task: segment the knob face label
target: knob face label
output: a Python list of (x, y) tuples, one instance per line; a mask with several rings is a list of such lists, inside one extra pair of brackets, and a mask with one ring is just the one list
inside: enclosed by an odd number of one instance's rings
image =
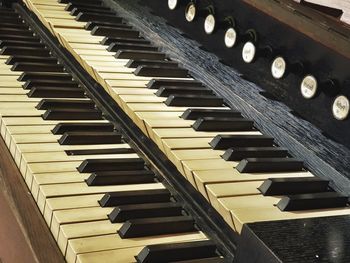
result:
[(211, 14), (209, 14), (206, 18), (204, 24), (204, 29), (207, 34), (212, 34), (215, 28), (215, 17)]
[(349, 99), (343, 95), (339, 95), (334, 101), (332, 108), (333, 116), (338, 120), (344, 120), (348, 117), (349, 113), (350, 105)]
[(178, 2), (177, 0), (168, 0), (168, 7), (170, 10), (174, 10), (177, 6)]
[(255, 45), (251, 42), (246, 42), (244, 46), (242, 52), (242, 57), (244, 61), (244, 62), (248, 63), (252, 63), (255, 57), (256, 53), (256, 49)]
[(285, 75), (287, 67), (287, 64), (284, 58), (282, 57), (277, 57), (277, 59), (276, 57), (272, 63), (271, 67), (271, 71), (272, 75), (275, 79), (281, 79)]
[(316, 95), (318, 87), (318, 83), (316, 78), (315, 77), (311, 75), (307, 75), (302, 81), (300, 87), (302, 96), (307, 99), (311, 99), (312, 98)]
[(189, 4), (186, 9), (185, 12), (185, 17), (188, 22), (192, 22), (195, 18), (196, 14), (196, 6), (193, 4)]
[(230, 28), (226, 31), (224, 39), (226, 47), (229, 48), (231, 48), (236, 44), (237, 36), (236, 30), (234, 28)]

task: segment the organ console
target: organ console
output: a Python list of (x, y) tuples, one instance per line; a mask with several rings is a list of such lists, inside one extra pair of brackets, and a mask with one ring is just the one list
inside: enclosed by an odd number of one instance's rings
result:
[[(105, 262), (180, 262), (184, 263), (255, 262), (349, 262), (350, 256), (346, 246), (350, 238), (349, 179), (350, 137), (348, 71), (350, 55), (350, 26), (337, 20), (338, 12), (308, 4), (285, 0), (197, 1), (155, 0), (20, 0), (0, 2), (0, 176), (2, 182), (0, 229), (5, 233), (13, 230), (18, 239), (0, 235), (0, 241), (8, 246), (0, 250), (0, 261), (7, 262), (55, 262), (82, 263)], [(19, 257), (8, 256), (16, 249)]]

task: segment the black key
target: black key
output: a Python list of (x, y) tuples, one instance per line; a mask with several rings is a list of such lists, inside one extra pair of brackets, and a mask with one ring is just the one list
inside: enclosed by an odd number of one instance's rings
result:
[(33, 87), (44, 86), (49, 87), (47, 86), (60, 87), (79, 88), (79, 86), (76, 82), (72, 81), (68, 81), (44, 80), (27, 80), (25, 84), (22, 85), (24, 89), (29, 89)]
[[(190, 260), (178, 261), (177, 260), (176, 263), (224, 263), (225, 261), (225, 259), (221, 257), (212, 257), (210, 258), (206, 258)], [(175, 263), (175, 262), (171, 262), (171, 263)]]
[(129, 61), (126, 65), (127, 67), (132, 68), (137, 68), (137, 67), (142, 65), (151, 66), (158, 66), (171, 67), (175, 68), (178, 67), (178, 63), (173, 61), (163, 60), (158, 60), (160, 61), (154, 60), (149, 60), (141, 59), (139, 60), (129, 60)]
[(13, 16), (9, 15), (11, 16), (1, 16), (1, 18), (0, 22), (3, 23), (23, 23), (23, 20), (19, 18), (18, 14), (17, 16)]
[(34, 42), (34, 43), (41, 42), (39, 41), (41, 40), (34, 36), (30, 36), (12, 35), (8, 35), (0, 34), (0, 39), (6, 41), (17, 41)]
[(117, 15), (102, 15), (98, 13), (94, 12), (89, 13), (87, 12), (83, 12), (85, 13), (80, 13), (76, 16), (75, 20), (77, 21), (88, 22), (92, 21), (99, 22), (108, 22), (119, 23), (123, 22), (123, 19), (120, 17), (115, 16)]
[(329, 181), (315, 177), (294, 177), (292, 178), (272, 178), (266, 179), (258, 189), (262, 194), (266, 196), (283, 195), (290, 195), (311, 193), (326, 192), (328, 189)]
[(115, 57), (121, 59), (139, 59), (158, 60), (162, 60), (166, 59), (166, 55), (165, 54), (161, 52), (151, 51), (147, 51), (127, 50), (118, 50), (116, 53)]
[(171, 67), (155, 66), (144, 66), (142, 65), (137, 68), (134, 73), (137, 76), (161, 77), (168, 77), (185, 78), (189, 76), (188, 70), (184, 69)]
[(166, 202), (170, 202), (171, 196), (170, 192), (166, 189), (154, 189), (150, 190), (125, 191), (123, 191), (106, 193), (98, 203), (103, 207), (113, 207), (121, 205), (139, 204), (152, 203)]
[(287, 157), (288, 155), (288, 150), (283, 148), (277, 147), (233, 147), (235, 148), (230, 148), (226, 150), (224, 154), (222, 156), (223, 159), (227, 161), (239, 161), (246, 158), (263, 158), (278, 157), (282, 158), (283, 157)]
[[(14, 29), (25, 30), (29, 30), (29, 26), (24, 23), (17, 20), (17, 21), (12, 22), (4, 21), (6, 22), (1, 21), (1, 17), (0, 19), (0, 29)], [(3, 15), (0, 12), (1, 16)]]
[(0, 48), (9, 47), (28, 47), (45, 48), (45, 45), (39, 42), (34, 42), (30, 41), (30, 42), (23, 41), (5, 40), (1, 40), (0, 43)]
[(57, 64), (58, 62), (58, 60), (56, 58), (52, 57), (44, 57), (26, 56), (16, 56), (16, 55), (8, 58), (6, 62), (7, 65), (14, 65), (14, 64), (19, 62), (22, 63), (35, 63), (52, 64)]
[(168, 106), (193, 107), (219, 107), (223, 106), (224, 102), (223, 99), (213, 95), (200, 96), (192, 95), (170, 95), (164, 103)]
[(118, 223), (133, 219), (146, 218), (161, 217), (182, 216), (182, 207), (180, 204), (172, 202), (167, 203), (155, 203), (143, 204), (123, 205), (116, 207), (108, 216), (108, 217), (112, 223)]
[(242, 118), (232, 118), (210, 117), (202, 117), (198, 119), (197, 119), (192, 126), (193, 129), (197, 131), (250, 131), (254, 129), (254, 122), (251, 120), (246, 119)]
[(13, 29), (0, 29), (0, 35), (15, 35), (23, 37), (23, 36), (28, 37), (29, 37), (33, 36), (33, 32), (32, 32), (28, 30), (23, 30), (17, 29), (11, 28)]
[(59, 109), (95, 109), (95, 103), (90, 100), (74, 100), (54, 99), (44, 99), (40, 101), (36, 107), (38, 110)]
[(4, 22), (0, 21), (1, 22), (0, 27), (1, 29), (12, 28), (17, 28), (23, 30), (29, 30), (28, 24), (27, 26), (25, 23), (21, 23), (18, 19), (18, 21), (9, 22), (11, 21)]
[(192, 87), (201, 87), (203, 86), (202, 83), (195, 80), (177, 80), (159, 79), (152, 79), (147, 85), (148, 88), (151, 89), (158, 89), (161, 87), (165, 86)]
[(38, 72), (62, 72), (65, 70), (64, 69), (63, 65), (57, 64), (49, 64), (37, 63), (17, 62), (11, 68), (12, 71), (30, 71), (30, 70)]
[(79, 172), (83, 173), (90, 172), (107, 171), (128, 170), (132, 170), (143, 169), (144, 167), (144, 161), (140, 158), (116, 158), (114, 159), (90, 159), (84, 160), (82, 164), (77, 168)]
[(0, 23), (1, 21), (4, 17), (18, 17), (18, 14), (14, 12), (13, 11), (13, 10), (9, 12), (5, 11), (1, 12), (1, 16)]
[(32, 56), (48, 56), (50, 55), (50, 51), (45, 49), (40, 48), (20, 47), (5, 47), (1, 49), (0, 54), (3, 55), (21, 55)]
[(100, 110), (96, 109), (49, 109), (41, 116), (45, 120), (102, 120), (102, 113)]
[(216, 150), (225, 150), (229, 148), (236, 147), (269, 147), (273, 146), (274, 139), (271, 137), (263, 135), (218, 135), (213, 138), (211, 142), (209, 143), (212, 148)]
[(165, 235), (177, 233), (182, 233), (195, 231), (194, 222), (193, 218), (190, 216), (176, 216), (174, 217), (161, 217), (155, 218), (135, 219), (129, 220), (125, 222), (119, 230), (118, 233), (121, 238), (131, 238), (151, 236), (160, 235)]
[(67, 132), (113, 132), (114, 130), (114, 125), (110, 123), (58, 123), (51, 132), (56, 135), (63, 134)]
[(277, 203), (277, 207), (282, 211), (297, 211), (304, 210), (325, 209), (341, 207), (345, 207), (348, 202), (348, 197), (343, 195), (336, 192), (324, 192), (322, 193), (302, 194), (296, 195), (292, 195), (284, 197)]
[(6, 14), (8, 13), (12, 14), (16, 14), (13, 9), (9, 8), (6, 8), (4, 5), (4, 3), (1, 3), (0, 13), (2, 14)]
[(143, 44), (125, 43), (115, 42), (111, 44), (110, 44), (108, 48), (107, 49), (108, 51), (115, 52), (119, 50), (133, 50), (150, 51), (157, 51), (158, 49), (159, 48), (148, 45)]
[(17, 24), (19, 25), (6, 23), (2, 24), (1, 22), (0, 27), (0, 32), (6, 31), (4, 30), (16, 32), (17, 31), (29, 31), (29, 27), (24, 24)]
[(19, 81), (36, 80), (54, 80), (58, 81), (65, 80), (72, 80), (72, 76), (70, 74), (66, 73), (49, 73), (31, 72), (23, 72), (18, 79)]
[(92, 4), (86, 4), (82, 2), (80, 3), (73, 3), (71, 2), (67, 4), (65, 8), (66, 11), (70, 11), (74, 9), (75, 8), (91, 8), (97, 10), (110, 10), (110, 8), (101, 6), (102, 5)]
[(155, 94), (159, 97), (167, 97), (171, 95), (212, 95), (213, 93), (212, 91), (204, 87), (175, 87), (170, 86), (166, 87), (160, 87), (156, 93)]
[(155, 183), (155, 176), (153, 172), (146, 170), (137, 170), (135, 171), (116, 171), (102, 172), (98, 172), (92, 173), (86, 181), (86, 183), (90, 186), (113, 185), (136, 184)]
[(267, 172), (265, 173), (274, 172), (284, 172), (303, 171), (303, 162), (297, 159), (293, 158), (248, 158), (240, 161), (236, 168), (239, 172), (244, 173), (256, 173)]
[(87, 22), (87, 23), (84, 28), (87, 30), (91, 30), (97, 26), (103, 26), (108, 27), (119, 28), (132, 29), (132, 26), (122, 23), (118, 23), (100, 22)]
[(168, 262), (175, 262), (189, 260), (204, 259), (208, 258), (217, 257), (216, 246), (213, 242), (209, 240), (203, 241), (193, 241), (181, 243), (163, 244), (149, 245), (142, 249), (140, 253), (135, 257), (138, 263)]
[(101, 42), (101, 44), (110, 46), (109, 45), (116, 42), (123, 43), (127, 43), (144, 44), (150, 44), (150, 41), (146, 40), (142, 38), (130, 38), (110, 37), (105, 37)]
[(76, 131), (78, 132), (72, 131), (74, 132), (68, 132), (64, 133), (60, 139), (58, 141), (60, 145), (79, 145), (106, 144), (113, 144), (113, 143), (117, 144), (121, 143), (121, 134), (116, 132), (84, 132)]
[(99, 155), (118, 154), (126, 154), (135, 153), (135, 150), (131, 148), (113, 148), (109, 149), (93, 149), (75, 150), (67, 150), (65, 151), (67, 155), (71, 156), (82, 155)]
[(101, 9), (97, 8), (81, 7), (76, 7), (71, 10), (70, 15), (75, 16), (76, 16), (80, 13), (92, 13), (96, 12), (102, 15), (102, 14), (109, 15), (116, 15), (114, 14), (116, 13), (111, 10)]
[(131, 38), (138, 38), (139, 36), (139, 32), (135, 30), (123, 28), (106, 27), (102, 26), (97, 26), (91, 30), (91, 35), (100, 36), (120, 37)]
[(228, 117), (237, 118), (242, 117), (240, 112), (234, 110), (228, 109), (187, 109), (180, 117), (186, 120), (197, 120), (198, 118), (205, 117)]
[(74, 88), (69, 88), (55, 87), (57, 88), (49, 87), (32, 87), (29, 93), (27, 93), (28, 97), (45, 98), (85, 98), (85, 94), (83, 90)]
[(82, 5), (83, 4), (98, 5), (98, 6), (102, 5), (102, 1), (96, 0), (58, 0), (59, 3), (64, 3), (68, 4), (69, 3)]

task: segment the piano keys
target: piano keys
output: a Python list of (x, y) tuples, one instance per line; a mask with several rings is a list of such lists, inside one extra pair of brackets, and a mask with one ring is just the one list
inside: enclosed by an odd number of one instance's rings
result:
[[(31, 10), (90, 75), (134, 122), (143, 133), (152, 140), (176, 167), (182, 175), (216, 210), (238, 236), (252, 222), (272, 223), (276, 221), (345, 215), (349, 214), (347, 196), (336, 191), (330, 184), (315, 191), (315, 185), (321, 180), (299, 160), (259, 129), (252, 120), (236, 109), (232, 109), (225, 99), (209, 89), (194, 77), (192, 73), (174, 61), (166, 54), (141, 36), (140, 32), (128, 24), (125, 19), (103, 7), (94, 7), (102, 13), (92, 13), (88, 6), (81, 5), (69, 13), (72, 4), (49, 1), (29, 0), (24, 3)], [(24, 111), (2, 108), (2, 134), (52, 232), (68, 262), (92, 262), (97, 259), (110, 260), (123, 254), (123, 261), (127, 262), (136, 258), (137, 262), (196, 260), (207, 262), (223, 262), (223, 257), (212, 243), (208, 242), (206, 234), (198, 230), (194, 218), (166, 194), (164, 200), (157, 195), (167, 191), (157, 176), (149, 175), (149, 168), (124, 140), (124, 134), (109, 123), (98, 107), (91, 107), (92, 102), (83, 86), (69, 78), (71, 87), (57, 86), (57, 82), (46, 82), (43, 87), (36, 77), (28, 77), (31, 73), (24, 72), (19, 79), (26, 79), (25, 88), (30, 89), (29, 93), (12, 94), (5, 98), (27, 105)], [(278, 195), (268, 196), (258, 190), (271, 181), (283, 180), (290, 190), (295, 179), (300, 178), (311, 183), (301, 192), (282, 189)], [(270, 48), (255, 50), (255, 45), (251, 43), (252, 48), (246, 62), (251, 63), (260, 56), (270, 56), (274, 50)], [(175, 253), (188, 247), (194, 251), (207, 243), (214, 252), (183, 254), (183, 258)], [(65, 76), (61, 67), (51, 66), (46, 81)], [(4, 46), (4, 53), (16, 57), (18, 49)], [(27, 65), (22, 63), (11, 68), (14, 72), (28, 69)], [(36, 48), (36, 57), (47, 57), (48, 53)], [(40, 149), (54, 153), (48, 157)], [(141, 238), (133, 244), (130, 238)], [(45, 67), (38, 67), (38, 71), (45, 71)], [(27, 11), (17, 7), (21, 14)], [(20, 83), (15, 87), (22, 91)], [(9, 61), (14, 58), (2, 57)]]
[[(114, 253), (122, 253), (126, 261), (131, 262), (138, 253), (147, 245), (156, 244), (161, 248), (160, 244), (188, 242), (188, 249), (200, 247), (200, 241), (209, 239), (199, 230), (194, 219), (164, 186), (154, 173), (149, 170), (144, 161), (125, 141), (122, 134), (117, 130), (114, 124), (110, 123), (70, 74), (70, 90), (81, 91), (80, 96), (74, 97), (64, 91), (67, 80), (51, 80), (58, 76), (67, 76), (62, 67), (58, 70), (51, 67), (45, 69), (46, 63), (34, 64), (30, 67), (15, 69), (5, 62), (17, 57), (16, 52), (11, 52), (11, 56), (5, 55), (1, 56), (2, 77), (4, 81), (9, 79), (7, 72), (19, 72), (11, 78), (12, 82), (7, 82), (7, 88), (1, 89), (1, 133), (29, 189), (67, 262), (89, 262), (94, 255), (81, 259), (77, 257), (87, 252), (108, 250)], [(204, 255), (200, 253), (181, 255), (174, 254), (171, 260), (186, 260), (199, 259), (208, 257), (218, 262), (222, 260), (213, 242), (206, 246), (211, 248), (211, 252)], [(153, 254), (141, 256), (141, 262), (149, 262), (149, 257), (155, 258)], [(50, 57), (49, 53), (37, 52), (34, 57)], [(47, 87), (42, 93), (34, 95), (32, 91), (43, 87)], [(89, 243), (93, 248), (81, 247), (81, 241)], [(168, 255), (159, 255), (156, 260), (164, 261)], [(111, 222), (107, 215), (115, 210), (120, 212), (115, 215), (110, 215)], [(46, 78), (41, 75), (39, 80), (36, 76), (42, 72), (46, 73)], [(174, 252), (180, 250), (175, 247), (167, 249)], [(93, 173), (94, 179), (86, 183)], [(102, 180), (109, 177), (115, 180)], [(12, 47), (10, 43), (3, 48)], [(29, 70), (37, 73), (32, 75)], [(100, 178), (98, 183), (96, 177)]]

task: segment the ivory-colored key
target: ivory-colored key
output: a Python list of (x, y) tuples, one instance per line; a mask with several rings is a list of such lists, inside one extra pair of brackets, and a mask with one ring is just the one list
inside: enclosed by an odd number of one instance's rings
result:
[[(240, 234), (244, 223), (281, 220), (294, 219), (306, 218), (319, 217), (333, 216), (342, 215), (350, 215), (350, 208), (348, 207), (340, 208), (322, 209), (295, 211), (287, 212), (289, 211), (281, 211), (276, 207), (272, 205), (268, 207), (254, 207), (254, 209), (244, 208), (239, 208), (230, 210), (232, 221), (237, 232)], [(226, 207), (226, 209), (230, 209), (230, 207)], [(219, 199), (220, 204), (222, 199)]]
[(51, 225), (52, 213), (56, 211), (63, 210), (82, 208), (95, 207), (99, 207), (98, 201), (102, 198), (104, 194), (94, 194), (90, 195), (72, 196), (64, 197), (48, 198), (46, 201), (44, 212), (44, 217), (50, 228)]
[[(79, 161), (81, 162), (87, 159), (105, 159), (134, 158), (138, 158), (138, 154), (110, 154), (102, 155), (104, 154), (88, 155), (77, 155), (69, 156), (63, 151), (58, 152), (54, 152), (46, 153), (48, 152), (40, 153), (42, 152), (28, 153), (22, 153), (20, 168), (21, 174), (26, 174), (26, 178), (34, 173), (49, 172), (68, 172), (76, 170), (76, 162)], [(44, 167), (46, 165), (52, 165), (56, 168), (49, 169), (46, 171)], [(35, 169), (33, 164), (39, 164), (40, 168)], [(27, 168), (30, 170), (27, 175)], [(63, 164), (64, 161), (67, 164)]]
[(72, 224), (67, 224), (61, 225), (58, 236), (57, 243), (64, 255), (68, 244), (68, 240), (72, 240), (72, 239), (88, 237), (104, 235), (111, 234), (115, 234), (119, 230), (122, 225), (121, 223), (112, 223), (108, 220), (101, 220), (97, 221)]
[(224, 151), (219, 150), (203, 149), (198, 149), (190, 150), (192, 149), (188, 150), (176, 150), (169, 152), (168, 153), (167, 157), (171, 160), (182, 174), (185, 174), (182, 164), (182, 161), (194, 160), (209, 159), (216, 159), (220, 158)]
[(246, 173), (242, 174), (235, 169), (229, 168), (231, 169), (206, 170), (208, 171), (198, 170), (192, 171), (193, 178), (195, 182), (194, 182), (199, 192), (201, 192), (204, 197), (209, 200), (208, 194), (207, 192), (206, 185), (222, 183), (253, 181), (259, 181), (264, 180), (270, 178), (275, 178), (298, 177), (314, 177), (310, 172), (302, 172), (280, 173)]
[(37, 202), (39, 208), (42, 212), (44, 210), (45, 204), (47, 198), (69, 196), (74, 196), (88, 194), (96, 194), (117, 191), (134, 191), (138, 190), (159, 189), (165, 189), (162, 183), (158, 183), (127, 185), (98, 186), (90, 187), (84, 182), (84, 183), (55, 184), (44, 185), (40, 186), (40, 189)]
[[(29, 98), (28, 96), (19, 94), (21, 95), (0, 95), (0, 102), (25, 102), (38, 102), (42, 99), (40, 98)], [(19, 112), (22, 110), (18, 109), (18, 113)]]
[(136, 263), (135, 255), (138, 255), (144, 247), (145, 246), (138, 246), (136, 247), (132, 247), (123, 249), (119, 249), (103, 251), (91, 253), (80, 254), (77, 256), (76, 263), (93, 263), (101, 261), (101, 262), (108, 263), (114, 263), (116, 258), (121, 262)]
[(81, 254), (95, 252), (111, 250), (116, 249), (121, 249), (133, 247), (144, 246), (154, 244), (160, 244), (182, 242), (200, 240), (206, 239), (205, 235), (201, 232), (195, 232), (193, 233), (178, 234), (168, 235), (147, 237), (127, 239), (121, 239), (117, 234), (98, 236), (100, 237), (94, 237), (78, 239), (69, 240), (66, 255), (66, 259), (68, 263), (76, 262), (76, 257)]
[(38, 125), (32, 126), (26, 125), (28, 126), (9, 126), (7, 127), (7, 131), (11, 134), (39, 134), (44, 133), (42, 134), (47, 134), (51, 133), (51, 130), (56, 126), (54, 125)]
[[(25, 158), (22, 158), (21, 163), (20, 170), (25, 179), (28, 186), (30, 189), (32, 182), (34, 174), (45, 173), (71, 172), (76, 171), (79, 166), (82, 162), (82, 160), (77, 161), (73, 161), (66, 160), (68, 161), (52, 162), (43, 162), (46, 159), (42, 159), (42, 162), (36, 162), (29, 163), (25, 161)], [(113, 158), (133, 158), (137, 159), (139, 155), (135, 154), (126, 154), (124, 155), (120, 155)], [(100, 156), (95, 158), (104, 158)], [(92, 158), (93, 157), (88, 157), (85, 159)], [(104, 157), (107, 159), (112, 157)]]
[(51, 225), (50, 230), (57, 241), (60, 230), (61, 225), (71, 223), (76, 223), (92, 221), (106, 220), (108, 214), (114, 209), (109, 207), (104, 208), (95, 206), (97, 207), (80, 208), (63, 210), (54, 211), (52, 215)]
[(37, 200), (38, 198), (39, 190), (41, 185), (56, 184), (78, 183), (81, 183), (91, 175), (88, 173), (80, 173), (76, 171), (77, 172), (69, 172), (51, 173), (47, 173), (35, 174), (33, 177), (30, 189), (34, 199)]
[(17, 147), (17, 152), (19, 152), (19, 154), (25, 153), (38, 152), (54, 152), (58, 151), (77, 150), (89, 150), (110, 149), (115, 149), (124, 148), (128, 149), (131, 147), (127, 144), (108, 144), (86, 145), (60, 145), (57, 143), (43, 143), (39, 144), (35, 143), (36, 144), (18, 144)]
[(221, 198), (229, 196), (241, 196), (258, 195), (261, 193), (260, 192), (257, 188), (264, 182), (262, 181), (250, 181), (246, 182), (239, 182), (211, 184), (206, 185), (206, 187), (208, 194), (209, 200), (213, 207), (219, 210), (219, 206), (218, 199)]
[(225, 161), (225, 160), (221, 158), (217, 158), (217, 159), (194, 160), (182, 160), (183, 167), (184, 171), (184, 174), (189, 181), (196, 186), (194, 182), (195, 182), (192, 174), (192, 171), (197, 170), (202, 170), (204, 171), (209, 170), (224, 169), (228, 169), (232, 168), (233, 169), (238, 163), (239, 162), (231, 161)]

